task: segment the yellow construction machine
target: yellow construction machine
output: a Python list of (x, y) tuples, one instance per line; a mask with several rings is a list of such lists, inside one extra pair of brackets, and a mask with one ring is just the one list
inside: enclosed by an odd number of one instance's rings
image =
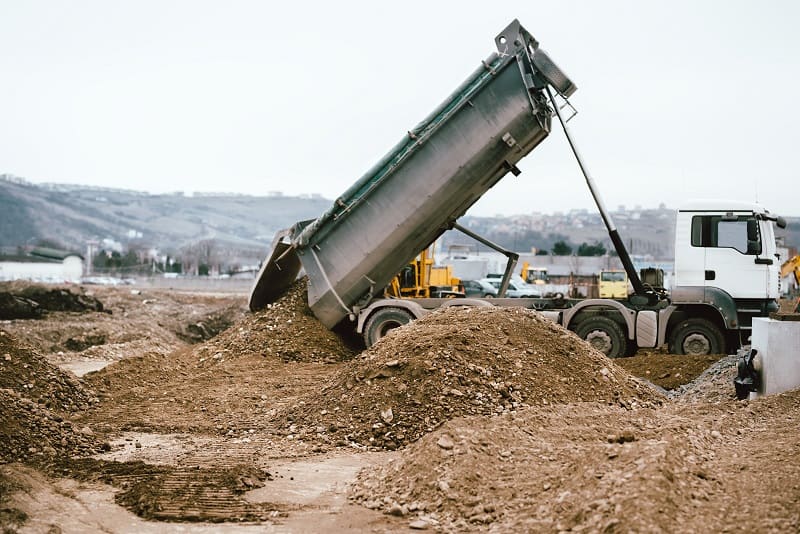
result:
[(424, 250), (397, 275), (386, 288), (385, 296), (391, 298), (429, 298), (452, 297), (464, 297), (463, 287), (459, 278), (453, 276), (452, 266), (436, 266), (434, 258), (434, 246), (432, 245)]
[(628, 285), (629, 281), (625, 270), (602, 270), (599, 275), (598, 286), (599, 298), (623, 299), (628, 297)]
[(539, 285), (543, 285), (549, 283), (549, 278), (547, 269), (543, 267), (533, 267), (526, 261), (522, 263), (522, 267), (520, 273), (521, 276), (524, 281), (530, 284)]
[[(796, 255), (783, 263), (781, 267), (781, 279), (787, 277), (791, 274), (793, 274), (795, 282), (795, 290), (800, 289), (800, 255)], [(794, 312), (800, 312), (800, 298), (798, 298)]]

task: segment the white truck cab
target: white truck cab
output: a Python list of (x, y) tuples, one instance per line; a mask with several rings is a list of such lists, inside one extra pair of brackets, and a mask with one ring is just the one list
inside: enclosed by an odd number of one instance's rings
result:
[(714, 288), (724, 291), (734, 299), (774, 300), (779, 297), (779, 267), (772, 222), (778, 220), (763, 207), (754, 203), (716, 200), (690, 201), (679, 209), (677, 216), (675, 242), (675, 288)]

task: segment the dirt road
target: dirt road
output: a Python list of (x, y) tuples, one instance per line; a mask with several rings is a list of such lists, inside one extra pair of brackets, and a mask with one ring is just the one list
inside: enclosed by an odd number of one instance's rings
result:
[(102, 303), (102, 310), (48, 311), (37, 318), (0, 321), (0, 523), (7, 532), (394, 532), (403, 530), (525, 532), (578, 531), (740, 531), (783, 532), (800, 530), (800, 390), (752, 401), (736, 401), (733, 394), (734, 358), (688, 358), (655, 352), (612, 362), (566, 331), (528, 311), (479, 308), (441, 312), (392, 333), (368, 351), (322, 327), (307, 310), (301, 284), (269, 308), (253, 315), (244, 312), (244, 296), (180, 293), (131, 288), (71, 288)]

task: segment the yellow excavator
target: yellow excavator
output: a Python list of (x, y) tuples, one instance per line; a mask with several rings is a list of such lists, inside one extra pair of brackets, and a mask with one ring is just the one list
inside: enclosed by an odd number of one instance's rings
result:
[(547, 269), (543, 267), (533, 267), (526, 261), (522, 263), (520, 275), (525, 282), (536, 285), (543, 285), (549, 283), (549, 278)]
[(451, 266), (436, 266), (434, 258), (434, 246), (432, 245), (424, 250), (395, 277), (385, 291), (385, 296), (391, 298), (426, 298), (461, 297), (465, 296), (461, 280), (453, 275)]
[[(800, 288), (800, 255), (796, 255), (783, 263), (781, 267), (781, 280), (793, 273), (795, 281), (795, 289)], [(800, 298), (798, 298), (794, 311), (796, 312), (800, 312)]]

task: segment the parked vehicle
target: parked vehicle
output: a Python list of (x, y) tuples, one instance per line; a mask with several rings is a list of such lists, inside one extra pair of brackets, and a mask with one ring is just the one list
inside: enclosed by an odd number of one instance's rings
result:
[(628, 277), (624, 270), (603, 270), (599, 273), (598, 288), (599, 298), (618, 298), (625, 299), (628, 295)]
[(465, 296), (469, 298), (473, 297), (482, 298), (493, 298), (497, 296), (497, 288), (492, 284), (483, 280), (463, 280), (462, 283), (464, 290)]
[[(511, 298), (537, 298), (542, 296), (540, 292), (536, 286), (526, 283), (520, 279), (511, 278), (509, 281), (505, 296)], [(491, 285), (499, 292), (503, 278), (485, 278), (480, 281)]]

